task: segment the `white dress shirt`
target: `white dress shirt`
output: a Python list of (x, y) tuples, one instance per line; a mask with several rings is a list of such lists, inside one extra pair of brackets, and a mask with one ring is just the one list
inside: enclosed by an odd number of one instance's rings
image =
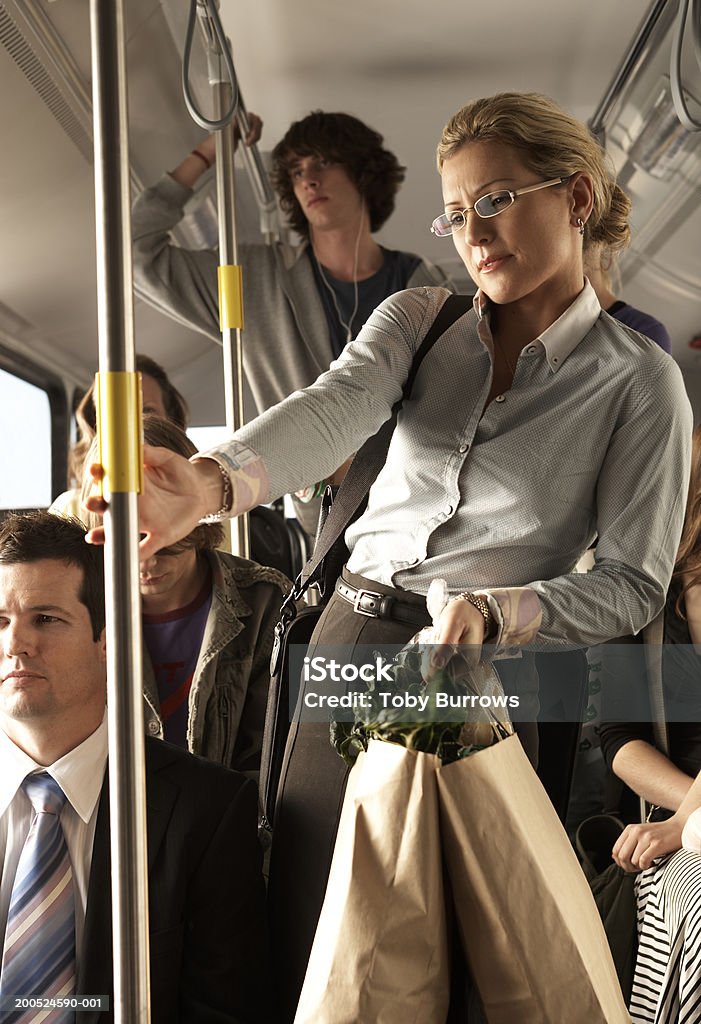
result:
[(2, 874), (0, 878), (0, 952), (4, 945), (4, 937), (11, 894), (19, 858), (34, 815), (30, 800), (20, 788), (22, 781), (31, 773), (46, 772), (57, 781), (67, 798), (60, 818), (72, 864), (75, 899), (76, 953), (81, 947), (96, 821), (100, 794), (104, 777), (108, 748), (107, 724), (104, 718), (101, 725), (82, 743), (49, 766), (41, 766), (24, 752), (0, 728), (0, 852), (2, 856)]

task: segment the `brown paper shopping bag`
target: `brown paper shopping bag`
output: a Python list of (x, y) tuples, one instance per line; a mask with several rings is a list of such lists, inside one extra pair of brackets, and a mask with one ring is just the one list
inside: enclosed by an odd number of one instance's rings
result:
[(560, 822), (517, 737), (512, 736), (451, 765), (437, 766), (442, 838), (461, 937), (489, 1024), (629, 1024), (630, 1020), (623, 1001), (607, 940), (590, 889)]
[(350, 772), (324, 903), (294, 1024), (444, 1024), (448, 1005), (448, 962), (436, 779), (436, 757), (407, 750), (398, 744), (372, 741)]

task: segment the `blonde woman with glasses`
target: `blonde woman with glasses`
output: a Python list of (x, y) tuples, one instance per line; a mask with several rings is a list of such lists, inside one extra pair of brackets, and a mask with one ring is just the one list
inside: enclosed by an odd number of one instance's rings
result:
[[(404, 643), (428, 617), (424, 599), (432, 579), (446, 579), (451, 598), (439, 619), (440, 643), (492, 644), (499, 653), (521, 655), (496, 662), (506, 690), (520, 694), (520, 739), (535, 762), (538, 680), (531, 645), (558, 649), (587, 646), (640, 630), (663, 606), (682, 526), (688, 479), (691, 414), (678, 366), (654, 344), (604, 313), (582, 270), (584, 250), (603, 243), (615, 251), (628, 244), (628, 199), (613, 180), (603, 152), (585, 127), (544, 96), (508, 92), (470, 103), (449, 120), (437, 149), (445, 209), (433, 223), (434, 233), (452, 240), (478, 290), (472, 308), (448, 329), (425, 357), (393, 437), (386, 464), (371, 489), (366, 512), (345, 532), (350, 557), (311, 644), (346, 644), (350, 660), (354, 644)], [(143, 558), (188, 533), (202, 515), (233, 515), (330, 474), (389, 418), (422, 340), (449, 294), (442, 287), (405, 290), (384, 302), (325, 375), (237, 432), (229, 442), (190, 462), (159, 450), (146, 450), (146, 492), (142, 500)], [(345, 781), (345, 767), (329, 745), (328, 726), (293, 722), (282, 779), (271, 862), (271, 885), (279, 894), (273, 922), (276, 979), (282, 990), (281, 1021), (291, 1020), (324, 892)], [(569, 571), (598, 535), (596, 565), (586, 576)], [(435, 663), (446, 660), (447, 648), (436, 648)]]

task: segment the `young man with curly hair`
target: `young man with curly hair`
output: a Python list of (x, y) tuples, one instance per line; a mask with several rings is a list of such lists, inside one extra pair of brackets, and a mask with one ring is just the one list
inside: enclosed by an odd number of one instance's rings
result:
[[(415, 254), (386, 249), (372, 237), (390, 217), (405, 171), (393, 153), (383, 147), (383, 136), (350, 114), (316, 111), (292, 125), (273, 151), (273, 181), (282, 206), (299, 238), (295, 244), (239, 245), (238, 257), (243, 269), (246, 324), (243, 351), (245, 374), (260, 413), (288, 395), (313, 383), (358, 332), (374, 308), (386, 297), (408, 287), (449, 285), (444, 274)], [(138, 198), (133, 209), (134, 264), (135, 280), (141, 292), (176, 319), (218, 341), (220, 337), (217, 280), (218, 255), (213, 250), (190, 250), (174, 246), (170, 234), (180, 221), (194, 185), (215, 159), (214, 137), (208, 137), (177, 166)], [(296, 506), (305, 527), (313, 533), (318, 507), (317, 502)], [(255, 118), (250, 142), (259, 135), (260, 121)]]

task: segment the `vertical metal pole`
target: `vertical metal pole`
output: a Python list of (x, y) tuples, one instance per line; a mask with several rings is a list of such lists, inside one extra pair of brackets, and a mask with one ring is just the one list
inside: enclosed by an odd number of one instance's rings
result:
[[(107, 604), (109, 762), (114, 963), (114, 1016), (117, 1024), (147, 1024), (150, 1020), (145, 784), (142, 691), (141, 626), (138, 577), (138, 517), (136, 488), (112, 494), (105, 521), (106, 535), (105, 555)], [(134, 354), (125, 42), (123, 0), (90, 0), (96, 193), (99, 356), (101, 373), (134, 373)], [(130, 424), (113, 422), (109, 426), (127, 438)], [(110, 408), (103, 410), (109, 424)]]
[[(254, 144), (253, 146), (243, 145), (240, 151), (259, 210), (260, 229), (266, 244), (271, 245), (280, 239), (276, 197), (264, 166), (258, 146)], [(236, 122), (242, 139), (246, 137), (250, 128), (249, 116), (239, 87), (237, 82), (238, 98), (238, 106), (236, 116)]]
[[(231, 125), (216, 133), (216, 168), (219, 238), (219, 259), (222, 266), (237, 264), (237, 254), (235, 212), (235, 189), (233, 129)], [(243, 425), (243, 370), (241, 329), (224, 326), (222, 330), (226, 419), (227, 428), (231, 433)], [(248, 515), (243, 515), (232, 521), (232, 552), (246, 558), (250, 558), (250, 548)], [(216, 116), (220, 117), (230, 104), (232, 95), (231, 83), (220, 80), (212, 83), (216, 106)]]

